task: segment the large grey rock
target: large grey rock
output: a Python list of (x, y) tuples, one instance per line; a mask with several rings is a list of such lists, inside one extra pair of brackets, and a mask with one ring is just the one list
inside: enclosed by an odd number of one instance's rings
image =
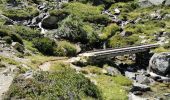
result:
[(164, 0), (139, 0), (139, 5), (142, 7), (149, 7), (155, 5), (160, 5), (164, 3)]
[(107, 72), (107, 74), (112, 76), (116, 75), (121, 74), (119, 70), (113, 67), (106, 67), (105, 69)]
[(170, 73), (170, 52), (168, 52), (164, 53), (154, 54), (150, 60), (149, 65), (149, 71), (153, 72), (159, 75), (165, 76), (170, 74), (169, 71)]
[(57, 29), (58, 27), (58, 21), (57, 17), (53, 16), (50, 16), (46, 18), (42, 21), (42, 27), (46, 29)]
[(153, 82), (153, 79), (150, 78), (143, 75), (137, 75), (136, 77), (136, 81), (141, 84), (149, 84)]
[(145, 7), (149, 7), (154, 5), (148, 0), (139, 0), (138, 4), (140, 5), (138, 6)]
[(152, 4), (157, 5), (163, 4), (164, 0), (149, 0)]
[(12, 45), (12, 47), (20, 52), (24, 52), (24, 46), (17, 42), (13, 42)]
[(129, 78), (130, 79), (135, 79), (136, 77), (136, 73), (127, 71), (125, 71), (125, 76)]
[(132, 93), (136, 91), (147, 92), (145, 91), (150, 91), (151, 90), (149, 86), (137, 83), (134, 83), (132, 89), (130, 90)]
[(169, 6), (170, 4), (170, 0), (166, 0), (165, 3), (166, 6)]

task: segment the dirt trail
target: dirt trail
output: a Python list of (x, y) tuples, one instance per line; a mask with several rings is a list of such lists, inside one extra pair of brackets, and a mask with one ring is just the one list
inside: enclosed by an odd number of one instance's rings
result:
[(4, 93), (8, 91), (9, 87), (11, 84), (13, 80), (15, 75), (14, 76), (13, 70), (17, 67), (15, 66), (9, 66), (5, 68), (0, 70), (0, 100), (2, 100), (2, 97)]
[(65, 62), (69, 59), (66, 57), (59, 57), (55, 58), (55, 59), (44, 62), (40, 65), (39, 64), (39, 69), (41, 69), (43, 71), (49, 71), (50, 70), (50, 66), (51, 66), (53, 62), (61, 61)]

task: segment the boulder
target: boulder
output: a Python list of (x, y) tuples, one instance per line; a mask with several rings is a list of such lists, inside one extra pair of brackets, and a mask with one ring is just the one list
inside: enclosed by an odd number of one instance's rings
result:
[(119, 70), (113, 67), (106, 67), (105, 69), (107, 72), (107, 74), (112, 76), (116, 75), (121, 74)]
[(170, 0), (165, 0), (165, 5), (168, 6), (170, 5)]
[(155, 5), (160, 5), (164, 3), (164, 0), (139, 0), (139, 5), (142, 7), (149, 7)]
[(136, 75), (134, 72), (125, 71), (125, 76), (129, 78), (130, 79), (134, 79), (135, 81)]
[(58, 27), (58, 21), (57, 17), (53, 16), (50, 16), (46, 18), (42, 21), (42, 27), (46, 29), (57, 29)]
[(164, 53), (154, 54), (150, 60), (149, 65), (149, 71), (152, 72), (153, 72), (159, 75), (165, 76), (170, 74), (169, 71), (170, 73), (170, 52), (168, 52)]
[(137, 75), (136, 77), (136, 81), (141, 84), (149, 84), (153, 82), (153, 79), (150, 78), (143, 75)]
[(148, 0), (139, 0), (138, 5), (139, 3), (140, 7), (149, 7), (154, 5)]
[(144, 92), (149, 91), (151, 90), (149, 86), (137, 83), (134, 83), (132, 89), (130, 90), (132, 93), (138, 91)]
[(126, 37), (131, 36), (133, 33), (129, 31), (122, 31), (120, 34), (121, 36)]
[(164, 0), (147, 0), (149, 1), (154, 5), (159, 5), (163, 4)]
[(20, 52), (24, 52), (24, 46), (17, 42), (14, 42), (10, 45), (12, 45), (12, 47)]

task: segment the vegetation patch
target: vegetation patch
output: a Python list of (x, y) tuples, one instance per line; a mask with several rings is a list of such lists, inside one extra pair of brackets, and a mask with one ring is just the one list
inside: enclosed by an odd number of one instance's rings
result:
[(127, 90), (123, 87), (126, 86), (130, 87), (132, 84), (132, 82), (128, 79), (123, 76), (118, 76), (114, 77), (105, 75), (99, 75), (93, 78), (92, 79), (96, 80), (97, 84), (97, 85), (102, 92), (103, 98), (105, 100), (128, 100), (128, 88)]
[(29, 79), (25, 79), (22, 77), (16, 77), (13, 82), (13, 83), (10, 87), (9, 91), (6, 94), (7, 99), (81, 99), (79, 98), (84, 99), (90, 98), (93, 99), (97, 99), (101, 100), (102, 98), (100, 92), (96, 86), (88, 79), (84, 77), (84, 76), (80, 74), (76, 74), (75, 72), (70, 69), (67, 70), (59, 72), (51, 72), (53, 73), (47, 72), (37, 72), (33, 74), (33, 78)]
[(34, 6), (28, 6), (24, 8), (6, 8), (6, 7), (1, 5), (1, 10), (2, 14), (12, 19), (17, 20), (22, 20), (31, 18), (37, 15), (38, 15), (39, 12), (38, 11)]
[(55, 51), (55, 55), (62, 56), (75, 56), (77, 52), (76, 46), (73, 44), (69, 42), (65, 41), (61, 41), (57, 43), (57, 47)]

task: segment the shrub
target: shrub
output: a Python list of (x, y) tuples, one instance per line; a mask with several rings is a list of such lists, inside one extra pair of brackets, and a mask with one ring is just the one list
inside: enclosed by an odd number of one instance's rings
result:
[(15, 30), (17, 34), (18, 34), (24, 39), (30, 41), (35, 38), (40, 37), (41, 37), (40, 31), (36, 29), (32, 29), (28, 27), (22, 26), (18, 26), (16, 25), (12, 28), (15, 28), (12, 30)]
[(55, 9), (48, 12), (51, 14), (49, 15), (59, 17), (59, 19), (63, 19), (69, 15), (70, 13), (65, 10), (57, 10)]
[(11, 39), (15, 42), (20, 42), (18, 43), (23, 44), (22, 37), (20, 37), (20, 35), (13, 33), (11, 34), (10, 35)]
[(84, 4), (75, 2), (74, 3), (70, 3), (66, 5), (63, 9), (68, 12), (72, 15), (76, 16), (81, 19), (85, 21), (88, 21), (92, 23), (103, 24), (104, 24), (104, 25), (109, 23), (110, 21), (108, 17), (109, 16), (102, 15), (101, 12), (103, 9), (103, 7), (101, 6), (95, 7), (97, 6), (92, 6), (88, 4)]
[(12, 41), (11, 37), (7, 36), (3, 37), (3, 41), (4, 40), (7, 42), (5, 43), (11, 44), (12, 42)]
[(97, 16), (92, 15), (94, 16), (89, 16), (85, 19), (83, 20), (86, 21), (97, 24), (106, 25), (111, 22), (111, 21), (108, 16), (104, 15), (95, 15)]
[(33, 44), (35, 48), (36, 48), (42, 53), (46, 55), (53, 55), (54, 53), (55, 48), (54, 50), (55, 46), (56, 48), (56, 43), (52, 40), (48, 38), (44, 37), (45, 38), (37, 38), (33, 40)]
[(60, 23), (60, 26), (56, 34), (60, 37), (67, 40), (74, 42), (81, 42), (83, 44), (87, 44), (92, 46), (97, 43), (99, 42), (99, 37), (96, 30), (91, 24), (82, 22), (82, 20), (74, 16), (70, 16), (64, 20)]
[(83, 28), (83, 24), (82, 20), (81, 20), (76, 17), (70, 16), (64, 20), (60, 23), (60, 26), (58, 30), (57, 35), (61, 37), (62, 38), (72, 41), (77, 42), (85, 43), (89, 42), (87, 40), (87, 34), (84, 29), (83, 31), (83, 29), (82, 26)]
[(9, 36), (10, 37), (12, 41), (16, 42), (20, 42), (18, 43), (23, 44), (22, 38), (17, 34), (10, 29), (10, 28), (5, 26), (1, 26), (0, 29), (0, 36), (2, 37)]
[(97, 46), (98, 43), (99, 45), (100, 39), (98, 33), (97, 34), (98, 30), (97, 32), (98, 29), (97, 29), (90, 24), (88, 23), (83, 25), (83, 30), (86, 32), (87, 36), (88, 43), (86, 43), (90, 46), (95, 47)]
[(100, 37), (102, 40), (105, 40), (116, 34), (116, 32), (120, 31), (120, 29), (118, 25), (116, 24), (112, 24), (108, 25), (108, 26), (104, 28), (103, 33)]
[(76, 54), (76, 50), (77, 52), (76, 48), (77, 47), (69, 42), (65, 41), (60, 41), (58, 44), (56, 49), (55, 50), (55, 54), (59, 56), (75, 56)]
[(139, 38), (138, 35), (134, 35), (127, 37), (123, 37), (119, 35), (116, 34), (116, 35), (112, 37), (109, 41), (109, 46), (114, 47), (112, 48), (119, 47), (123, 47), (129, 45), (134, 45), (138, 43), (137, 40), (138, 42)]
[(70, 69), (66, 69), (65, 71), (53, 72), (52, 73), (48, 72), (38, 72), (34, 73), (33, 78), (29, 79), (25, 79), (21, 77), (16, 77), (14, 80), (12, 85), (11, 85), (9, 90), (6, 95), (6, 98), (11, 99), (11, 98), (20, 99), (46, 99), (50, 100), (57, 99), (64, 99), (62, 100), (74, 99), (76, 100), (82, 98), (86, 99), (89, 97), (100, 100), (102, 99), (101, 94), (97, 87), (88, 79), (86, 78), (81, 74), (77, 74), (73, 71)]
[(28, 6), (22, 9), (18, 8), (18, 9), (13, 8), (9, 8), (7, 9), (6, 7), (2, 7), (3, 9), (2, 10), (2, 14), (14, 20), (19, 20), (28, 19), (33, 17), (37, 15), (38, 15), (39, 12), (38, 11), (35, 7), (31, 6)]

